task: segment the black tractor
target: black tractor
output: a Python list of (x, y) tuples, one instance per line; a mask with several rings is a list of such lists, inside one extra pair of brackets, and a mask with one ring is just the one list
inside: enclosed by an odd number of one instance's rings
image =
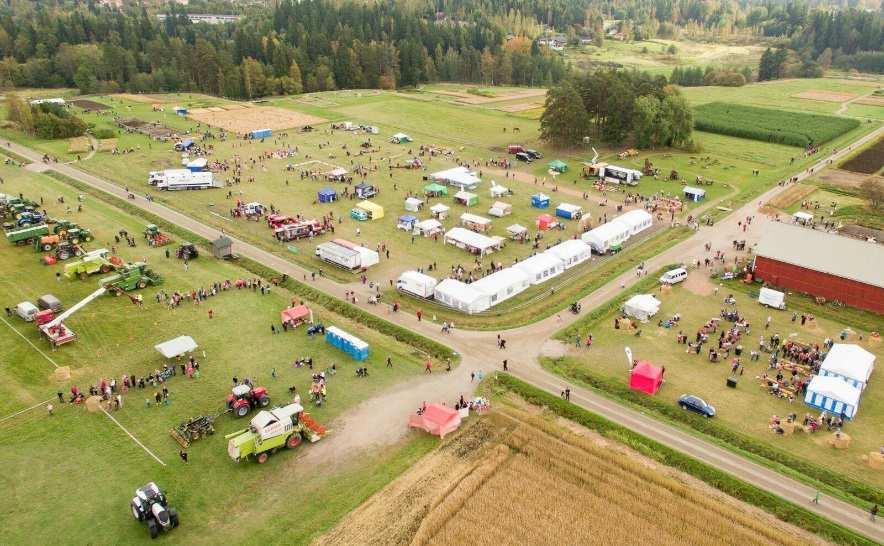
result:
[(151, 538), (156, 538), (161, 531), (169, 531), (179, 525), (179, 520), (177, 512), (174, 508), (168, 506), (168, 499), (161, 489), (153, 482), (149, 483), (137, 489), (135, 495), (130, 504), (132, 514), (135, 519), (147, 523)]
[(198, 250), (194, 244), (187, 242), (183, 242), (179, 247), (176, 254), (178, 259), (187, 260), (191, 260), (197, 258), (199, 254)]

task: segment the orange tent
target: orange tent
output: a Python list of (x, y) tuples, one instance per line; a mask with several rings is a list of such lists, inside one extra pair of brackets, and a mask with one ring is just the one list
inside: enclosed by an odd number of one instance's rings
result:
[(646, 361), (639, 361), (631, 371), (629, 380), (630, 388), (644, 392), (653, 395), (658, 391), (663, 381), (663, 370)]
[(306, 321), (312, 322), (312, 312), (308, 306), (304, 305), (300, 305), (285, 309), (280, 313), (281, 323), (294, 327)]
[(439, 404), (430, 404), (425, 409), (422, 415), (412, 415), (409, 419), (409, 426), (422, 429), (431, 434), (439, 436), (444, 439), (444, 435), (454, 431), (459, 427), (461, 420), (459, 413), (452, 408)]

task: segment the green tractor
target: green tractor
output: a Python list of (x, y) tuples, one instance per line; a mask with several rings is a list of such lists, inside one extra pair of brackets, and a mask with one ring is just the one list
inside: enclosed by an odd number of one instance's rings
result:
[(64, 274), (67, 278), (72, 279), (78, 278), (82, 280), (86, 280), (91, 275), (98, 273), (109, 273), (118, 267), (114, 262), (122, 263), (118, 258), (110, 256), (110, 252), (106, 249), (97, 249), (87, 253), (79, 260), (66, 264), (64, 268)]
[(293, 403), (286, 406), (261, 411), (253, 417), (248, 428), (226, 435), (225, 438), (229, 440), (228, 447), (228, 454), (236, 463), (254, 455), (258, 463), (263, 464), (271, 454), (282, 448), (295, 449), (305, 438), (312, 443), (318, 441), (326, 432), (325, 428), (318, 424), (305, 412), (300, 404)]
[(162, 278), (152, 270), (144, 262), (135, 262), (120, 267), (115, 274), (100, 279), (100, 285), (115, 292), (118, 296), (125, 292), (129, 292), (138, 289), (142, 289), (148, 286), (161, 284)]

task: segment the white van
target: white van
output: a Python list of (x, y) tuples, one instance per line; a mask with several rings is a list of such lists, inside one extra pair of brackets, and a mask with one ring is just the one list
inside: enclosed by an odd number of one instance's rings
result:
[(664, 273), (659, 279), (661, 283), (670, 285), (679, 283), (685, 280), (687, 276), (687, 270), (684, 268), (677, 268)]
[(15, 309), (16, 314), (21, 318), (26, 321), (30, 322), (34, 321), (35, 316), (39, 309), (31, 302), (26, 301), (18, 304)]

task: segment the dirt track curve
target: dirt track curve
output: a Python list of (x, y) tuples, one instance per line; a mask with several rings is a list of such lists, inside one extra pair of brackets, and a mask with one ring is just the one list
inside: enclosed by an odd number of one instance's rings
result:
[[(406, 433), (406, 417), (424, 401), (453, 399), (460, 393), (469, 394), (475, 386), (470, 377), (471, 372), (499, 370), (502, 359), (508, 359), (511, 373), (538, 387), (558, 395), (567, 382), (541, 368), (537, 358), (546, 352), (553, 353), (563, 350), (550, 336), (579, 317), (566, 312), (527, 326), (500, 332), (507, 340), (507, 350), (497, 349), (495, 332), (459, 331), (442, 335), (437, 324), (427, 321), (420, 322), (412, 314), (392, 313), (388, 306), (362, 305), (363, 309), (450, 346), (462, 355), (462, 364), (449, 374), (437, 368), (432, 374), (407, 381), (374, 398), (365, 401), (342, 417), (334, 427), (337, 433), (304, 458), (321, 458), (327, 462), (351, 456), (355, 449), (396, 440)], [(816, 492), (812, 488), (675, 427), (628, 408), (619, 403), (582, 388), (571, 386), (572, 402), (663, 444), (696, 458), (769, 492), (808, 509), (879, 542), (884, 543), (884, 527), (871, 521), (868, 514), (853, 505), (824, 496), (819, 505), (809, 502)], [(746, 238), (749, 248), (758, 240), (765, 225), (773, 220), (758, 212), (759, 206), (786, 188), (777, 186), (731, 214), (712, 227), (702, 228), (691, 237), (646, 262), (646, 270), (653, 271), (669, 263), (687, 263), (708, 255), (704, 247), (709, 242), (713, 250), (721, 249), (733, 257), (731, 241)], [(42, 153), (14, 143), (6, 142), (0, 146), (33, 162), (27, 169), (38, 171), (55, 171), (123, 200), (127, 197), (123, 188), (78, 169), (74, 165), (42, 162)], [(138, 196), (129, 203), (209, 240), (219, 237), (219, 231), (156, 202)], [(228, 234), (234, 242), (234, 251), (296, 279), (309, 278), (309, 271)], [(580, 300), (585, 311), (589, 312), (638, 280), (631, 270)], [(800, 180), (812, 175), (857, 147), (884, 134), (883, 126), (835, 153), (822, 159), (810, 169), (794, 174)], [(358, 284), (343, 285), (325, 278), (317, 278), (313, 286), (342, 299), (345, 291), (355, 290), (367, 301), (366, 288)], [(755, 217), (745, 233), (737, 223), (749, 216)]]

